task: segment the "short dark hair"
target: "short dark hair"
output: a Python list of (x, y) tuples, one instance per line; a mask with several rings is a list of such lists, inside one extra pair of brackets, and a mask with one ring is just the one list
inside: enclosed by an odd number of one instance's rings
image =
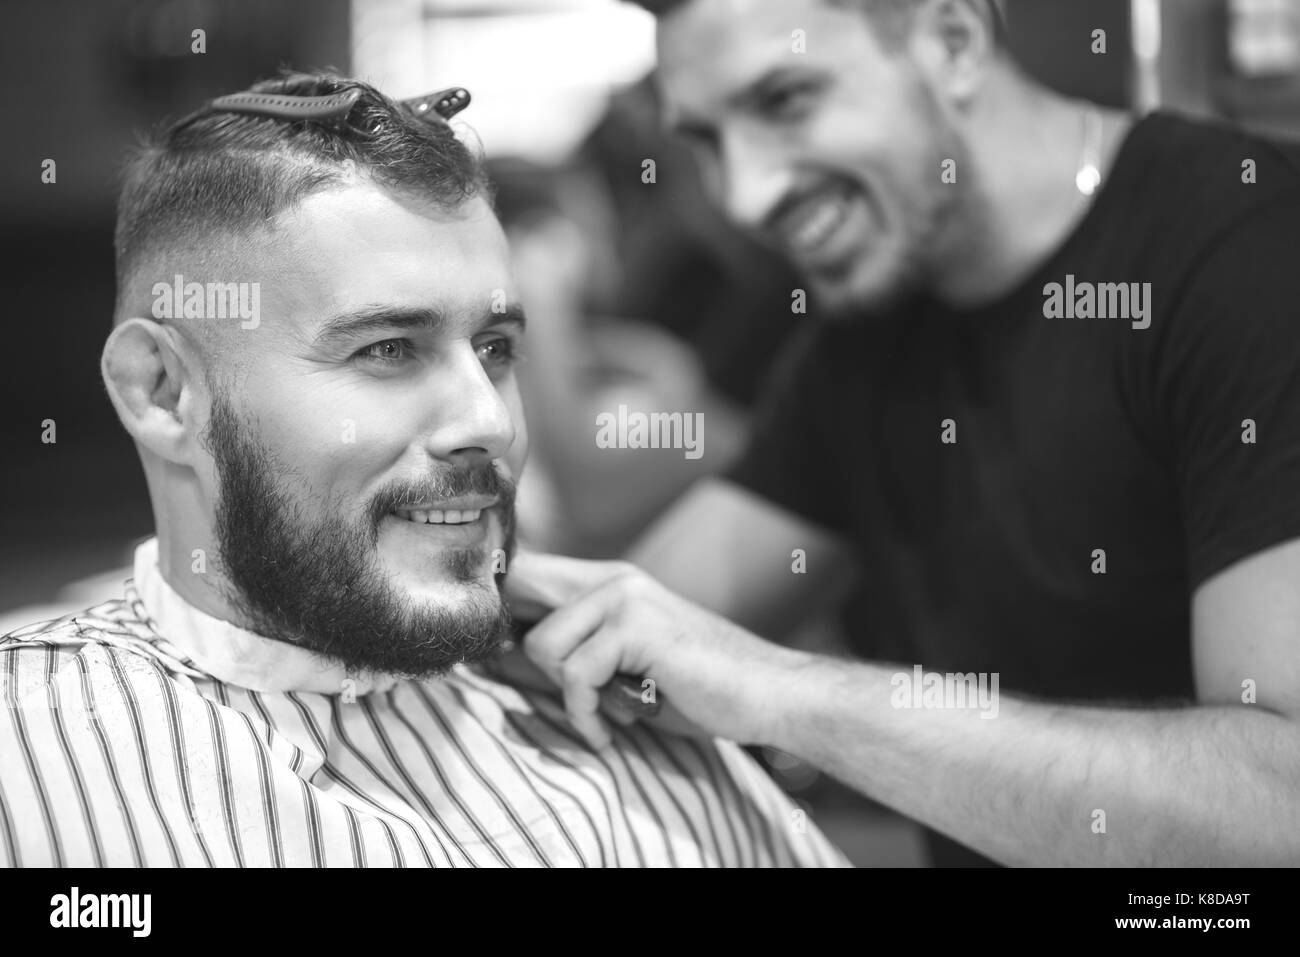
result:
[(469, 150), (445, 123), (426, 121), (366, 83), (327, 72), (289, 73), (253, 85), (254, 92), (310, 96), (362, 91), (349, 115), (337, 120), (286, 121), (259, 115), (214, 111), (191, 116), (155, 132), (129, 157), (118, 204), (115, 238), (118, 319), (123, 309), (131, 276), (140, 263), (165, 248), (190, 248), (205, 236), (220, 232), (239, 233), (262, 224), (311, 194), (343, 180), (349, 162), (388, 188), (418, 196), (442, 208), (453, 209), (488, 187), (482, 158)]

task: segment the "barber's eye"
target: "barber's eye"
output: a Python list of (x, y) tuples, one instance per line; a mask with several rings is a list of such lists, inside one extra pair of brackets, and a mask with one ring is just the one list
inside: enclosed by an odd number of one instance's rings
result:
[(759, 102), (759, 109), (764, 116), (776, 120), (787, 121), (799, 119), (807, 112), (813, 101), (813, 88), (807, 85), (794, 85), (775, 89), (763, 95)]
[(413, 354), (413, 348), (411, 342), (406, 339), (391, 339), (378, 342), (364, 348), (356, 354), (358, 358), (376, 360), (380, 362), (396, 362), (409, 357)]

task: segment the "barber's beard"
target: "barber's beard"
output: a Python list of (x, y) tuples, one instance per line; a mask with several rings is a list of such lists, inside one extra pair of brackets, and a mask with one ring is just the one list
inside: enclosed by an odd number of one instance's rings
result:
[(931, 106), (932, 138), (929, 169), (940, 170), (946, 161), (953, 160), (960, 184), (942, 182), (938, 175), (925, 179), (913, 211), (915, 227), (911, 235), (905, 284), (912, 291), (932, 292), (939, 286), (942, 275), (953, 265), (949, 262), (952, 236), (968, 231), (973, 217), (987, 217), (987, 212), (979, 209), (980, 186), (974, 181), (977, 174), (965, 142), (942, 114), (927, 89), (926, 94)]
[(449, 583), (463, 594), (453, 608), (412, 602), (384, 577), (377, 550), (380, 523), (393, 507), (469, 494), (496, 495), (507, 568), (514, 549), (514, 485), (490, 465), (447, 472), (428, 483), (393, 486), (382, 490), (363, 517), (351, 521), (328, 500), (310, 508), (293, 498), (277, 478), (275, 456), (261, 444), (221, 392), (214, 389), (212, 414), (205, 438), (215, 461), (220, 486), (216, 514), (216, 535), (229, 599), (245, 627), (261, 635), (301, 646), (356, 673), (379, 673), (417, 679), (441, 674), (457, 663), (482, 660), (496, 650), (510, 629), (510, 616), (499, 589), (505, 574), (483, 579), (484, 556), (476, 549), (450, 549), (443, 555)]
[[(853, 289), (832, 303), (834, 318), (851, 319), (866, 313), (881, 314), (919, 294), (932, 292), (945, 265), (945, 237), (969, 215), (962, 198), (973, 193), (969, 179), (975, 169), (963, 140), (944, 115), (932, 91), (918, 78), (913, 85), (913, 116), (929, 136), (919, 158), (908, 164), (912, 177), (910, 187), (895, 194), (901, 239), (887, 271), (866, 288)], [(948, 159), (954, 162), (962, 186), (943, 182), (939, 175)]]

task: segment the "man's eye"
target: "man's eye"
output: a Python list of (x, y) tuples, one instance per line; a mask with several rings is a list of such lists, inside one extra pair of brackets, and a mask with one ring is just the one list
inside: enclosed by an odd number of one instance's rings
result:
[(389, 339), (367, 346), (356, 354), (356, 358), (376, 360), (380, 362), (396, 362), (409, 357), (413, 354), (413, 348), (411, 342), (406, 339)]
[(481, 341), (476, 348), (480, 361), (487, 365), (506, 365), (512, 363), (518, 356), (518, 350), (515, 342), (507, 337), (499, 336)]

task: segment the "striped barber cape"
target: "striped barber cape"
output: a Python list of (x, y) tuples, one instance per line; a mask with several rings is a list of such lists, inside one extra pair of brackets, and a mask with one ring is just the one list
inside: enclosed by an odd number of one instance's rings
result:
[(12, 866), (841, 866), (847, 862), (748, 756), (732, 742), (683, 740), (642, 727), (613, 728), (614, 744), (603, 753), (591, 750), (568, 724), (558, 698), (496, 681), (480, 668), (461, 665), (442, 678), (425, 681), (356, 680), (304, 650), (260, 637), (205, 615), (176, 594), (158, 572), (156, 539), (141, 544), (123, 597), (68, 617), (27, 627), (0, 639), (0, 863)]

